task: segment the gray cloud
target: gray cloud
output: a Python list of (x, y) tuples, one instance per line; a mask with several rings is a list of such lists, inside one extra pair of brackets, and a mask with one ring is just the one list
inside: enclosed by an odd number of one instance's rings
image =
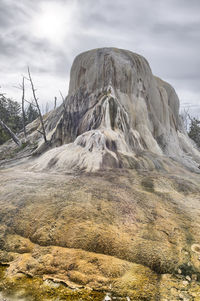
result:
[[(16, 91), (12, 89), (13, 84), (19, 81), (20, 74), (26, 72), (26, 66), (30, 65), (42, 88), (42, 99), (52, 98), (62, 86), (66, 95), (70, 68), (74, 57), (81, 52), (93, 48), (109, 46), (124, 48), (142, 54), (150, 63), (153, 73), (170, 82), (175, 88), (181, 98), (182, 103), (188, 103), (192, 105), (200, 106), (200, 0), (150, 0), (146, 1), (134, 0), (97, 0), (40, 0), (36, 1), (26, 0), (22, 1), (6, 0), (1, 0), (0, 5), (0, 75), (2, 79), (2, 84), (13, 97), (19, 97)], [(42, 19), (42, 10), (53, 5), (61, 5), (61, 13), (66, 14), (66, 20), (71, 9), (71, 22), (62, 28), (62, 36), (59, 31), (55, 36), (55, 41), (51, 37), (40, 34), (32, 23), (35, 18)], [(63, 17), (55, 10), (58, 19)]]

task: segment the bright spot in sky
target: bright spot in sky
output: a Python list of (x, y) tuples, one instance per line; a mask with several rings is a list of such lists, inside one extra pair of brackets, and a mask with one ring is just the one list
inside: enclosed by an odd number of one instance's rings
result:
[(36, 37), (48, 40), (53, 43), (58, 43), (62, 42), (65, 37), (71, 33), (72, 27), (72, 23), (74, 23), (75, 6), (73, 0), (71, 3), (67, 3), (63, 4), (54, 2), (42, 2), (39, 10), (37, 14), (33, 19), (32, 26), (32, 31)]

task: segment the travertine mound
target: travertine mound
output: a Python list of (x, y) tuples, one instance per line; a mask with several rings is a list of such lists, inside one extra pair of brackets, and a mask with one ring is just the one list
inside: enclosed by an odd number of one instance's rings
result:
[[(145, 59), (128, 51), (109, 48), (104, 48), (82, 54), (76, 58), (72, 67), (69, 94), (64, 104), (56, 110), (45, 116), (44, 120), (51, 149), (43, 153), (46, 147), (42, 141), (35, 152), (44, 154), (35, 158), (23, 158), (20, 165), (17, 160), (6, 163), (0, 172), (0, 289), (7, 300), (7, 294), (16, 289), (17, 295), (32, 301), (90, 300), (99, 301), (107, 300), (126, 301), (132, 300), (145, 301), (200, 301), (200, 176), (196, 173), (200, 160), (199, 153), (194, 147), (184, 131), (178, 115), (179, 101), (174, 89), (168, 84), (153, 76), (149, 66)], [(32, 145), (40, 139), (39, 120), (27, 126), (28, 141)], [(92, 171), (92, 173), (73, 172), (81, 170)], [(20, 154), (27, 154), (26, 147)]]
[[(130, 51), (113, 48), (103, 48), (89, 51), (81, 54), (75, 58), (71, 71), (69, 93), (64, 105), (50, 115), (46, 124), (52, 146), (64, 146), (52, 150), (43, 155), (35, 165), (37, 169), (71, 170), (84, 169), (91, 171), (111, 167), (125, 167), (164, 168), (161, 163), (165, 156), (169, 157), (192, 169), (197, 171), (200, 163), (200, 155), (191, 142), (184, 130), (179, 117), (179, 99), (174, 89), (167, 83), (158, 78), (154, 77), (147, 61), (141, 56)], [(39, 150), (44, 147), (40, 145)]]

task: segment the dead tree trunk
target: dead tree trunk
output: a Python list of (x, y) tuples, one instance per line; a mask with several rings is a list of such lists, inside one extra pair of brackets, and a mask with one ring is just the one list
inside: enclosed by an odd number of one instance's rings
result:
[(61, 91), (59, 91), (62, 99), (64, 111), (63, 115), (66, 111), (65, 99)]
[(25, 79), (23, 76), (22, 85), (22, 115), (23, 119), (22, 117), (23, 123), (23, 127), (25, 142), (27, 137), (26, 129), (25, 118), (26, 120), (25, 111), (24, 105), (25, 101)]
[(54, 100), (54, 109), (56, 109), (57, 105), (57, 97), (55, 97)]
[(10, 136), (16, 144), (20, 147), (22, 145), (21, 142), (11, 129), (0, 119), (0, 125)]
[(33, 82), (30, 71), (29, 66), (28, 68), (28, 72), (29, 80), (31, 84), (32, 92), (33, 96), (38, 112), (42, 128), (42, 132), (44, 139), (45, 143), (48, 143), (46, 136), (46, 133), (43, 119), (40, 108), (38, 102), (38, 98), (36, 96), (35, 90)]

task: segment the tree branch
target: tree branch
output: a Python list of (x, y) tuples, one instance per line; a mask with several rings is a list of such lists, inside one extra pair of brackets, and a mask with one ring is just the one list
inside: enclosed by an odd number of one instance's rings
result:
[(25, 99), (25, 79), (23, 76), (22, 82), (22, 86), (21, 84), (22, 90), (22, 112), (23, 122), (23, 126), (25, 141), (26, 141), (27, 136), (26, 129), (25, 120), (26, 118), (24, 105)]
[(58, 92), (60, 93), (63, 103), (64, 112), (66, 112), (66, 107), (65, 102), (64, 104), (65, 99), (61, 91)]
[(0, 119), (0, 124), (2, 128), (6, 131), (7, 131), (7, 132), (13, 140), (18, 146), (21, 146), (21, 142), (18, 138), (6, 124)]
[(45, 143), (48, 143), (46, 136), (46, 133), (43, 119), (40, 108), (38, 102), (38, 98), (37, 98), (35, 93), (36, 89), (34, 87), (33, 81), (31, 75), (29, 67), (28, 68), (28, 75), (31, 85), (33, 97), (38, 111), (40, 120), (42, 127), (43, 135)]
[(30, 102), (29, 101), (25, 99), (26, 102), (35, 107), (37, 107), (34, 103)]

